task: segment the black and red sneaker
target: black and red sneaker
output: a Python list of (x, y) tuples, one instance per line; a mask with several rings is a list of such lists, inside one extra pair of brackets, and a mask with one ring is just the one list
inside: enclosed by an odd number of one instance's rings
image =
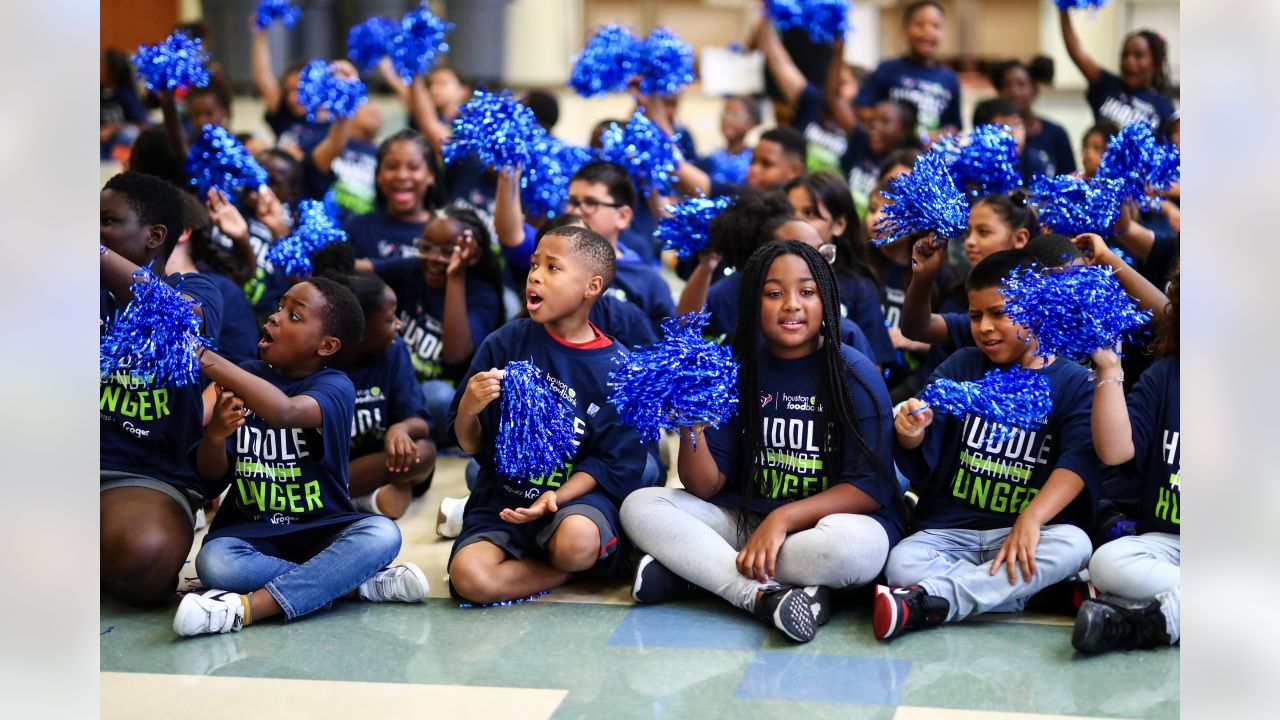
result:
[(877, 639), (885, 641), (914, 630), (937, 626), (944, 622), (949, 611), (949, 604), (945, 599), (929, 595), (920, 585), (895, 588), (877, 584), (873, 608), (873, 629)]

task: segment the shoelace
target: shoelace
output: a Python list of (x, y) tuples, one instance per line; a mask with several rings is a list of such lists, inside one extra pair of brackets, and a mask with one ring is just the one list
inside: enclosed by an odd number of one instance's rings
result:
[(395, 583), (406, 570), (403, 566), (390, 569), (380, 574), (374, 583), (379, 599), (385, 599), (390, 596), (392, 587)]

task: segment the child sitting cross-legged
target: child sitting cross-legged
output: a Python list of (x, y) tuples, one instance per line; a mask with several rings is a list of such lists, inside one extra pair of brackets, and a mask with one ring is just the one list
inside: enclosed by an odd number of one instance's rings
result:
[(1030, 429), (1013, 429), (1001, 439), (990, 422), (969, 412), (964, 417), (938, 416), (916, 397), (906, 401), (895, 418), (896, 464), (921, 496), (912, 520), (916, 531), (891, 550), (885, 572), (890, 587), (877, 586), (873, 612), (875, 637), (886, 641), (907, 632), (962, 620), (977, 613), (1021, 610), (1029, 597), (1042, 589), (1077, 575), (1089, 562), (1092, 546), (1087, 533), (1096, 503), (1098, 465), (1090, 435), (1091, 390), (1087, 370), (1068, 359), (1038, 356), (1035, 335), (1005, 315), (1005, 301), (999, 290), (1007, 275), (1029, 261), (1025, 251), (1007, 250), (991, 254), (972, 268), (967, 284), (972, 332), (977, 346), (960, 349), (937, 368), (930, 380), (976, 381), (992, 369), (1020, 367), (1045, 376), (1050, 383), (1052, 407), (1042, 422)]

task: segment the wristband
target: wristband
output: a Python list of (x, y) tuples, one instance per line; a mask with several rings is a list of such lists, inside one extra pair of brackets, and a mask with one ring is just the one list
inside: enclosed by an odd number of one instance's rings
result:
[(1090, 378), (1094, 383), (1095, 388), (1100, 387), (1106, 384), (1123, 382), (1125, 375), (1122, 369), (1117, 376), (1103, 379), (1098, 379), (1096, 371), (1091, 371)]
[(104, 245), (100, 243), (100, 256), (104, 256), (108, 252), (108, 248)]

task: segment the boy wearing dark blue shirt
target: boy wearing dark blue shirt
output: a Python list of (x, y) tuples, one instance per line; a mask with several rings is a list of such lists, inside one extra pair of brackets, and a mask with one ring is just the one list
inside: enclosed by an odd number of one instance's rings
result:
[(1076, 575), (1088, 562), (1093, 547), (1085, 529), (1090, 527), (1097, 498), (1097, 467), (1089, 427), (1091, 397), (1087, 372), (1080, 365), (1060, 358), (1038, 356), (1034, 334), (1006, 317), (1000, 286), (1009, 273), (1020, 268), (1025, 255), (1013, 250), (992, 253), (972, 269), (967, 285), (972, 329), (978, 347), (959, 350), (939, 366), (932, 377), (975, 382), (992, 369), (1022, 367), (1049, 379), (1053, 408), (1035, 428), (1011, 429), (1002, 438), (991, 422), (976, 415), (937, 417), (921, 400), (909, 399), (895, 417), (896, 465), (911, 480), (921, 497), (912, 522), (918, 530), (891, 551), (885, 573), (889, 586), (877, 586), (873, 615), (874, 634), (881, 640), (989, 611), (1019, 611), (1037, 591)]
[(360, 341), (365, 318), (351, 290), (327, 278), (315, 278), (292, 287), (282, 299), (280, 309), (267, 320), (259, 346), (260, 360), (247, 361), (240, 369), (208, 350), (201, 355), (201, 368), (217, 385), (218, 403), (196, 453), (200, 477), (231, 486), (195, 560), (197, 573), (208, 590), (186, 594), (175, 615), (172, 628), (179, 635), (237, 632), (244, 626), (281, 613), (290, 620), (330, 606), (334, 600), (353, 593), (367, 601), (420, 602), (429, 590), (425, 576), (411, 563), (387, 568), (400, 549), (400, 532), (392, 519), (356, 512), (348, 493), (348, 460), (355, 395), (351, 381), (342, 372), (326, 367), (343, 346)]
[[(592, 230), (570, 226), (553, 229), (538, 244), (525, 288), (529, 320), (515, 320), (488, 336), (478, 350), (450, 412), (450, 427), (460, 446), (478, 460), (481, 472), (466, 506), (461, 534), (455, 543), (448, 568), (453, 592), (474, 602), (496, 602), (527, 596), (568, 582), (575, 573), (616, 574), (622, 557), (618, 508), (628, 494), (640, 486), (650, 444), (642, 441), (633, 429), (623, 426), (607, 395), (606, 379), (626, 350), (589, 323), (587, 314), (613, 278), (616, 260), (613, 245)], [(563, 467), (540, 478), (507, 478), (498, 472), (494, 458), (500, 411), (502, 368), (515, 359), (530, 360), (546, 374), (562, 399), (574, 408), (576, 449)]]

